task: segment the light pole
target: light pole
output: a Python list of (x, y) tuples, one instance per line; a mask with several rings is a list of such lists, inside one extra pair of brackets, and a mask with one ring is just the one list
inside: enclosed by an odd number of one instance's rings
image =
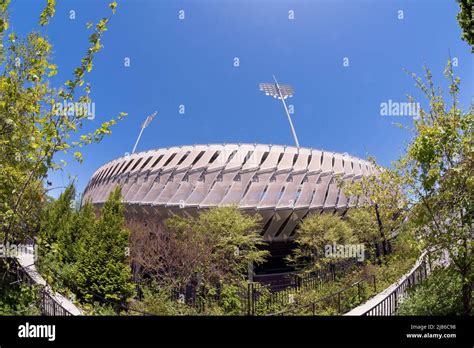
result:
[(135, 144), (133, 148), (132, 153), (136, 152), (135, 151), (142, 134), (144, 130), (151, 122), (157, 114), (157, 112), (156, 110), (153, 114), (149, 115), (146, 119), (142, 124), (141, 129)]
[(294, 89), (289, 85), (279, 85), (274, 75), (273, 76), (275, 83), (260, 83), (260, 90), (264, 92), (265, 94), (281, 100), (283, 104), (285, 111), (287, 115), (290, 126), (295, 143), (298, 148), (300, 147), (298, 140), (292, 121), (290, 114), (286, 105), (285, 100), (288, 97), (292, 97), (294, 93)]

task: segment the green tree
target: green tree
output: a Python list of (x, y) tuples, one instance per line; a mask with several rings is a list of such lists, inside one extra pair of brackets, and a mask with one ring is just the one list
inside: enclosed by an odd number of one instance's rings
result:
[(371, 208), (353, 208), (346, 213), (344, 217), (348, 224), (351, 228), (356, 238), (369, 250), (374, 249), (374, 243), (380, 240), (379, 235), (379, 226), (376, 217)]
[[(88, 25), (92, 32), (89, 37), (89, 48), (78, 66), (73, 73), (73, 77), (58, 88), (52, 84), (51, 77), (57, 74), (58, 68), (52, 61), (51, 56), (52, 47), (45, 36), (35, 31), (31, 32), (24, 38), (19, 37), (10, 27), (8, 14), (9, 0), (0, 0), (0, 60), (2, 68), (0, 76), (0, 233), (3, 241), (22, 239), (34, 232), (38, 224), (42, 200), (45, 196), (43, 181), (49, 171), (61, 168), (64, 163), (57, 160), (56, 154), (62, 152), (71, 153), (79, 162), (82, 158), (80, 148), (90, 143), (100, 141), (104, 135), (109, 134), (111, 126), (116, 123), (116, 119), (105, 122), (96, 130), (88, 133), (81, 134), (80, 129), (88, 115), (75, 109), (75, 103), (90, 103), (91, 86), (85, 81), (85, 75), (92, 70), (94, 57), (102, 48), (102, 38), (107, 28), (108, 18), (101, 19), (94, 25)], [(39, 22), (41, 26), (47, 25), (55, 12), (55, 0), (48, 0)], [(68, 105), (62, 110), (58, 109), (57, 104)], [(116, 6), (114, 2), (110, 6), (114, 14)], [(122, 118), (125, 114), (121, 113), (117, 118)]]
[(57, 200), (50, 203), (44, 210), (40, 223), (40, 227), (38, 237), (38, 242), (41, 256), (50, 253), (55, 254), (59, 262), (69, 262), (73, 261), (72, 256), (72, 252), (73, 242), (71, 232), (73, 225), (74, 213), (71, 207), (71, 203), (74, 199), (75, 195), (75, 188), (71, 183)]
[[(80, 298), (88, 302), (112, 302), (118, 305), (126, 303), (134, 294), (134, 286), (131, 280), (131, 272), (127, 255), (129, 232), (124, 226), (123, 206), (121, 202), (121, 190), (118, 186), (109, 196), (101, 210), (101, 215), (95, 224), (94, 228), (85, 229), (78, 243), (77, 260), (75, 267), (75, 290)], [(92, 218), (92, 208), (87, 206), (84, 212), (90, 221)]]
[(462, 288), (462, 280), (459, 273), (450, 267), (445, 269), (438, 269), (424, 282), (417, 286), (405, 301), (403, 301), (397, 313), (400, 315), (423, 315), (430, 316), (453, 315), (459, 315), (463, 313)]
[(463, 32), (462, 35), (462, 39), (468, 43), (471, 47), (471, 52), (474, 53), (474, 21), (473, 17), (474, 9), (474, 0), (455, 0), (458, 2), (460, 9), (459, 13), (457, 15), (457, 19), (460, 26)]
[(412, 74), (416, 84), (428, 101), (429, 109), (421, 108), (419, 118), (414, 121), (413, 137), (408, 146), (407, 153), (397, 164), (400, 175), (404, 177), (407, 195), (412, 201), (411, 219), (417, 226), (417, 238), (431, 248), (440, 249), (447, 252), (454, 266), (452, 270), (459, 273), (462, 283), (463, 310), (466, 315), (472, 312), (472, 289), (474, 281), (473, 234), (474, 196), (474, 158), (473, 135), (474, 115), (471, 108), (466, 113), (460, 108), (458, 98), (460, 79), (454, 75), (450, 59), (444, 73), (449, 82), (449, 90), (450, 100), (446, 100), (441, 89), (435, 87), (430, 70), (425, 67), (425, 79)]
[(288, 261), (293, 264), (298, 268), (309, 272), (320, 268), (325, 264), (335, 260), (331, 257), (328, 257), (325, 252), (327, 246), (331, 246), (335, 243), (341, 245), (358, 243), (358, 241), (349, 224), (338, 215), (328, 214), (325, 213), (321, 214), (312, 214), (306, 217), (300, 224), (297, 231), (297, 237), (295, 241), (297, 246), (293, 251), (292, 255), (288, 257)]
[[(263, 263), (269, 252), (260, 249), (264, 243), (259, 233), (261, 227), (257, 216), (244, 214), (235, 207), (221, 207), (202, 211), (197, 217), (172, 216), (163, 223), (145, 225), (141, 222), (129, 222), (129, 227), (132, 231), (130, 240), (131, 248), (131, 261), (135, 271), (135, 278), (140, 282), (145, 296), (141, 305), (156, 314), (236, 314), (241, 314), (242, 306), (242, 290), (247, 280), (247, 276), (252, 266)], [(195, 301), (200, 304), (199, 311), (176, 301), (176, 290), (183, 291), (189, 285), (196, 291)]]
[(382, 252), (384, 257), (389, 253), (387, 240), (394, 236), (404, 223), (410, 208), (409, 202), (403, 185), (404, 181), (402, 176), (395, 170), (380, 167), (376, 164), (374, 159), (370, 159), (373, 165), (376, 169), (374, 175), (364, 176), (359, 180), (352, 182), (346, 182), (342, 184), (342, 188), (347, 196), (353, 196), (358, 197), (358, 209), (349, 212), (348, 217), (350, 223), (358, 230), (354, 231), (362, 235), (358, 236), (364, 241), (374, 235), (374, 221), (378, 231), (378, 237), (373, 241), (382, 243)]
[(199, 257), (192, 272), (199, 277), (201, 282), (211, 287), (221, 283), (235, 284), (245, 279), (248, 273), (249, 265), (255, 265), (263, 263), (269, 252), (258, 249), (264, 244), (259, 233), (259, 222), (257, 217), (242, 214), (236, 207), (224, 207), (206, 210), (194, 218), (185, 218), (177, 215), (167, 220), (166, 224), (169, 229), (176, 234), (176, 238), (184, 244), (193, 245)]

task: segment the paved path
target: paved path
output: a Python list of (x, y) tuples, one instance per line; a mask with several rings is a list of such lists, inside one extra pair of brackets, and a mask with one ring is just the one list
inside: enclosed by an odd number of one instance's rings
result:
[[(423, 261), (427, 255), (427, 252), (423, 252), (416, 262), (414, 266), (396, 282), (391, 285), (383, 291), (379, 293), (369, 300), (343, 315), (362, 316), (383, 301), (402, 283), (410, 276)], [(442, 255), (437, 259), (432, 261), (433, 265), (438, 265), (444, 267), (450, 264), (447, 252), (442, 252)], [(428, 273), (432, 272), (431, 271), (430, 267), (428, 267)], [(401, 294), (402, 299), (407, 294)]]
[(413, 267), (404, 275), (396, 282), (391, 285), (387, 288), (370, 299), (366, 302), (346, 313), (343, 315), (350, 316), (359, 316), (363, 315), (380, 303), (384, 300), (404, 281), (409, 277), (411, 273), (413, 273), (416, 268), (422, 263), (426, 253), (423, 253), (421, 257), (419, 257), (417, 261)]
[(45, 279), (39, 274), (34, 263), (34, 248), (32, 245), (28, 245), (23, 249), (27, 250), (19, 250), (16, 257), (20, 265), (33, 281), (36, 284), (42, 285), (51, 297), (60, 305), (68, 311), (73, 315), (83, 315), (83, 312), (68, 298), (58, 293), (53, 291), (50, 286), (46, 283)]

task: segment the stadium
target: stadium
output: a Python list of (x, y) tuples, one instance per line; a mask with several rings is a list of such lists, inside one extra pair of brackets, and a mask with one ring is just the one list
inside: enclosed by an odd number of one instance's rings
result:
[(282, 258), (289, 253), (296, 231), (298, 222), (310, 213), (328, 212), (342, 214), (357, 205), (362, 197), (347, 197), (340, 188), (339, 180), (352, 181), (373, 173), (375, 169), (371, 163), (345, 154), (291, 146), (252, 144), (224, 144), (220, 145), (199, 145), (170, 147), (127, 155), (105, 164), (94, 173), (84, 191), (83, 201), (89, 200), (95, 207), (103, 204), (109, 194), (117, 185), (121, 185), (126, 219), (132, 219), (144, 224), (154, 221), (161, 221), (174, 214), (194, 216), (202, 209), (234, 205), (244, 213), (261, 215), (261, 236), (267, 243), (272, 256), (261, 272), (275, 273), (286, 269)]

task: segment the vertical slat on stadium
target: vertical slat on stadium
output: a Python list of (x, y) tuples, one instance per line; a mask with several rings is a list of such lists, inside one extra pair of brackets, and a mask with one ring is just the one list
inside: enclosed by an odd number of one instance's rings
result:
[(149, 191), (143, 198), (141, 204), (148, 205), (152, 205), (154, 201), (161, 191), (165, 185), (169, 177), (172, 173), (180, 159), (186, 154), (190, 147), (186, 146), (187, 147), (173, 147), (168, 149), (167, 158), (159, 162), (162, 163), (161, 167), (157, 170), (152, 170), (156, 173), (154, 176), (150, 176), (149, 180), (153, 180), (153, 183)]
[(280, 234), (277, 238), (279, 240), (287, 240), (296, 227), (299, 221), (303, 217), (296, 211), (293, 210), (298, 197), (298, 191), (302, 183), (302, 181), (308, 169), (308, 161), (311, 151), (307, 149), (300, 149), (298, 158), (291, 173), (292, 177), (292, 182), (288, 182), (286, 188), (285, 192), (278, 203), (276, 207), (277, 210), (287, 208), (287, 209), (291, 208), (292, 212), (291, 211), (292, 216)]
[(337, 180), (343, 175), (343, 158), (341, 154), (335, 153), (333, 155), (334, 160), (333, 161), (334, 163), (332, 171), (333, 171), (333, 175), (329, 184), (326, 198), (323, 205), (323, 211), (333, 212), (335, 210), (338, 196), (340, 191)]
[(188, 181), (182, 181), (180, 187), (176, 191), (176, 193), (172, 196), (168, 202), (168, 206), (176, 206), (185, 205), (186, 200), (189, 198), (198, 180), (203, 174), (212, 158), (216, 153), (222, 152), (223, 147), (220, 145), (214, 145), (204, 148), (205, 152), (202, 156), (188, 172)]
[(139, 204), (143, 198), (149, 190), (153, 183), (154, 178), (153, 173), (157, 172), (165, 162), (168, 157), (164, 155), (167, 153), (167, 149), (160, 149), (151, 153), (152, 159), (141, 169), (138, 175), (136, 182), (136, 190), (133, 192), (130, 190), (126, 198), (128, 200), (133, 204)]
[(278, 214), (272, 221), (264, 233), (264, 238), (272, 237), (283, 227), (282, 225), (293, 211), (293, 207), (282, 208), (275, 212), (275, 208), (276, 206), (283, 196), (285, 187), (288, 183), (287, 180), (293, 169), (293, 162), (298, 152), (296, 148), (292, 147), (287, 147), (278, 154), (279, 159), (282, 153), (283, 155), (272, 174), (274, 182), (269, 182), (265, 196), (258, 205), (258, 209), (263, 218), (264, 221), (268, 221), (274, 214)]
[[(348, 156), (344, 156), (344, 163), (343, 176), (344, 186), (348, 183), (352, 182), (354, 175), (354, 171), (353, 167), (354, 165), (353, 158)], [(347, 210), (348, 204), (348, 199), (342, 188), (339, 192), (336, 208), (338, 212), (342, 213)]]
[(153, 205), (166, 205), (172, 197), (176, 192), (190, 168), (191, 168), (192, 164), (197, 157), (205, 147), (203, 146), (195, 146), (189, 150), (189, 154), (187, 156), (175, 169), (172, 175), (173, 180), (169, 180), (166, 184), (158, 197), (154, 200)]
[[(199, 204), (199, 208), (205, 208), (211, 206), (218, 206), (224, 197), (226, 188), (232, 185), (234, 177), (239, 174), (239, 173), (244, 167), (249, 168), (248, 164), (249, 160), (243, 167), (242, 164), (249, 151), (254, 151), (255, 156), (259, 157), (259, 154), (256, 154), (257, 148), (261, 149), (261, 146), (247, 145), (240, 145), (232, 159), (225, 166), (219, 174), (219, 176), (216, 176), (206, 196)], [(252, 171), (251, 166), (249, 171)], [(255, 159), (250, 162), (256, 161)]]
[[(190, 196), (186, 199), (185, 204), (188, 207), (198, 207), (208, 194), (219, 174), (226, 168), (236, 168), (237, 171), (241, 166), (241, 163), (236, 161), (236, 155), (238, 158), (240, 152), (246, 151), (249, 147), (236, 145), (226, 145), (221, 148), (221, 151), (217, 158), (211, 163), (208, 166), (203, 174), (204, 177), (202, 181), (197, 182)], [(229, 160), (230, 156), (235, 152), (235, 154), (232, 159)]]

